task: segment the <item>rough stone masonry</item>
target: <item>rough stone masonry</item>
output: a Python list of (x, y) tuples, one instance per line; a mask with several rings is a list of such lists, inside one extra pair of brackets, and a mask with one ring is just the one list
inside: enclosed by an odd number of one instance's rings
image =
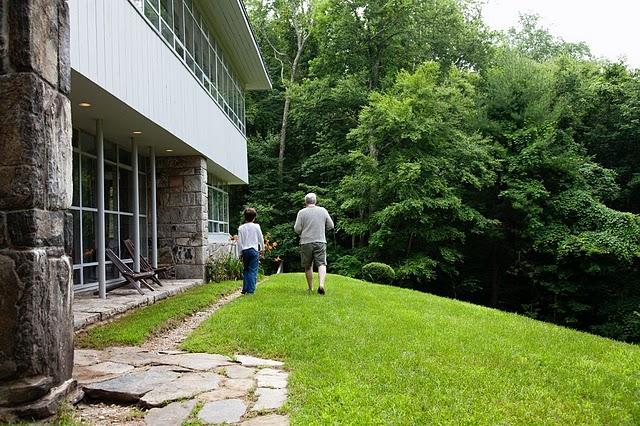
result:
[(66, 0), (0, 0), (0, 420), (11, 416), (44, 417), (54, 413), (60, 400), (75, 388), (75, 382), (71, 378), (73, 365), (72, 268), (69, 254), (72, 240), (69, 209), (72, 195), (72, 165), (70, 92), (69, 15)]
[(158, 246), (160, 263), (175, 264), (176, 278), (203, 278), (206, 260), (207, 238), (207, 219), (208, 215), (207, 200), (207, 164), (205, 158), (198, 156), (182, 156), (180, 157), (162, 157), (157, 159), (157, 194)]

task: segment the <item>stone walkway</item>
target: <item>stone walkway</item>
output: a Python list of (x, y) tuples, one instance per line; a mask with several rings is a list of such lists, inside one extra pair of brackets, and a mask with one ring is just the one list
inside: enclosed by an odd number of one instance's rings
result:
[(147, 289), (142, 290), (146, 293), (142, 296), (135, 290), (127, 287), (114, 290), (108, 293), (106, 300), (101, 299), (91, 293), (79, 294), (75, 295), (73, 304), (74, 324), (75, 331), (77, 331), (97, 323), (102, 322), (128, 311), (145, 305), (149, 305), (168, 297), (184, 291), (188, 289), (202, 284), (202, 279), (185, 279), (181, 280), (162, 280), (163, 287), (155, 287), (157, 291), (151, 291)]
[[(223, 355), (184, 352), (177, 349), (180, 343), (196, 328), (222, 306), (241, 296), (237, 291), (224, 297), (208, 308), (189, 317), (173, 329), (152, 337), (140, 347), (113, 347), (102, 351), (87, 349), (76, 349), (73, 374), (85, 396), (85, 400), (76, 407), (76, 413), (80, 420), (92, 425), (166, 426), (181, 425), (187, 418), (206, 424), (228, 424), (281, 426), (289, 424), (288, 416), (279, 414), (279, 410), (287, 400), (288, 373), (282, 369), (282, 362), (237, 354), (233, 360)], [(123, 294), (111, 304), (124, 306), (138, 300), (143, 296)], [(187, 284), (165, 287), (170, 291), (188, 288)], [(99, 307), (104, 301), (94, 298), (92, 304)], [(154, 301), (166, 297), (153, 293)]]
[(196, 419), (205, 424), (217, 424), (228, 423), (246, 425), (289, 425), (288, 417), (277, 413), (287, 400), (288, 373), (282, 369), (282, 362), (237, 354), (234, 360), (221, 355), (170, 351), (149, 351), (143, 348), (127, 347), (115, 347), (101, 351), (84, 349), (75, 351), (75, 363), (74, 376), (83, 390), (88, 401), (108, 402), (132, 405), (142, 408), (123, 418), (115, 419), (105, 415), (96, 415), (89, 404), (83, 404), (77, 408), (80, 419), (91, 424), (180, 425), (189, 418)]

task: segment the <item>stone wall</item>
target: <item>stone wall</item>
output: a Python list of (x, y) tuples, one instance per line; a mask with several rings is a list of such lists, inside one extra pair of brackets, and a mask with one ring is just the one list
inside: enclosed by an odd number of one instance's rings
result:
[(16, 414), (37, 417), (51, 415), (57, 408), (59, 401), (75, 384), (71, 378), (73, 363), (72, 268), (69, 255), (72, 241), (69, 209), (72, 195), (72, 167), (70, 89), (69, 30), (68, 6), (65, 0), (1, 0), (0, 5), (0, 291), (0, 419)]
[(199, 156), (184, 156), (182, 157), (158, 157), (156, 161), (157, 191), (158, 262), (164, 264), (171, 264), (175, 262), (176, 278), (203, 278), (206, 260), (207, 240), (208, 235), (207, 226), (207, 167), (206, 160)]

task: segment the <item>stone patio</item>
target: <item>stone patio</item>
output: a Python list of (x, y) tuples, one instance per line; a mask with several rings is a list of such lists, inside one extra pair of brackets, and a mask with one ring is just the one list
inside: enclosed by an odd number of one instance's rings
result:
[[(191, 416), (206, 424), (270, 425), (274, 426), (289, 425), (288, 417), (277, 413), (287, 400), (288, 372), (284, 371), (281, 362), (247, 356), (237, 355), (232, 359), (222, 355), (168, 351), (153, 352), (134, 347), (112, 347), (104, 351), (81, 349), (75, 351), (74, 377), (85, 394), (85, 401), (112, 402), (133, 405), (144, 408), (144, 423), (150, 425), (180, 425)], [(201, 407), (197, 413), (193, 413), (195, 407)]]
[(90, 292), (77, 294), (75, 295), (73, 304), (74, 326), (75, 331), (81, 330), (91, 325), (107, 320), (130, 310), (146, 305), (150, 305), (160, 300), (179, 293), (203, 283), (203, 279), (182, 279), (180, 280), (162, 280), (163, 286), (159, 287), (155, 286), (156, 291), (151, 291), (147, 289), (142, 290), (146, 293), (142, 296), (134, 289), (127, 287), (120, 288), (107, 293), (107, 299), (101, 299)]

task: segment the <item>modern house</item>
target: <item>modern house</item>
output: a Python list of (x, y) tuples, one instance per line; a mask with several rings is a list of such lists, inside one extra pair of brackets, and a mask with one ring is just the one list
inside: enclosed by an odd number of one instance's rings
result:
[(135, 270), (139, 270), (138, 256), (130, 256), (122, 243), (130, 238), (139, 252), (154, 264), (175, 264), (176, 278), (203, 278), (206, 259), (217, 246), (229, 244), (228, 186), (248, 183), (244, 93), (248, 90), (269, 90), (271, 83), (241, 0), (70, 0), (71, 56), (71, 92), (73, 135), (73, 200), (72, 204), (74, 248), (73, 258), (74, 288), (79, 291), (100, 289), (103, 296), (106, 284), (120, 280), (117, 269), (105, 258), (105, 249), (110, 248)]

